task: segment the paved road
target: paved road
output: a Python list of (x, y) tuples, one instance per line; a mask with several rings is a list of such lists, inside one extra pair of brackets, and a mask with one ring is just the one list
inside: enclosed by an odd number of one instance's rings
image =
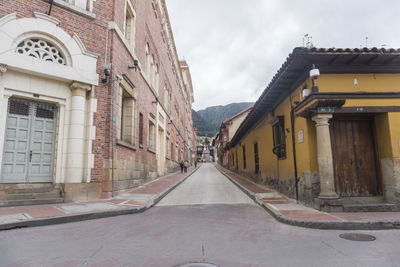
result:
[(196, 172), (188, 179), (172, 192), (159, 202), (157, 206), (176, 205), (185, 205), (208, 204), (251, 204), (255, 205), (253, 201), (223, 175), (215, 169), (215, 167), (211, 164), (204, 164), (198, 172)]
[[(222, 266), (350, 266), (400, 266), (400, 231), (395, 230), (385, 231), (355, 231), (375, 235), (378, 240), (371, 242), (358, 242), (343, 240), (337, 236), (345, 231), (325, 231), (299, 228), (278, 223), (262, 209), (248, 200), (217, 172), (211, 164), (205, 164), (183, 184), (175, 190), (157, 206), (141, 214), (130, 215), (61, 225), (57, 225), (0, 232), (0, 266), (171, 266), (175, 266), (182, 263), (195, 261), (212, 263)], [(223, 197), (217, 196), (220, 191)]]

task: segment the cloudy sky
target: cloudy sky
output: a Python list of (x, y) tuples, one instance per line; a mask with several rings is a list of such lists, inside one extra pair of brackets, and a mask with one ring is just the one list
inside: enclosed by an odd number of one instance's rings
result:
[(400, 47), (400, 0), (307, 0), (166, 0), (175, 40), (179, 56), (186, 59), (191, 69), (195, 98), (193, 109), (197, 110), (214, 105), (223, 105), (234, 102), (255, 101), (294, 48), (303, 45), (303, 35), (311, 34), (313, 44), (317, 47), (346, 47), (354, 48), (367, 45), (369, 47)]

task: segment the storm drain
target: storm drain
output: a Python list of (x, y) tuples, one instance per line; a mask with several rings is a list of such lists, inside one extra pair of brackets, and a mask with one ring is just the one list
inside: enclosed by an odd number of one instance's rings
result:
[(340, 238), (353, 241), (372, 241), (376, 240), (376, 237), (371, 235), (358, 233), (344, 233), (339, 235)]
[(205, 263), (204, 262), (200, 263), (188, 263), (174, 266), (177, 267), (218, 267), (220, 266), (213, 264), (209, 263)]

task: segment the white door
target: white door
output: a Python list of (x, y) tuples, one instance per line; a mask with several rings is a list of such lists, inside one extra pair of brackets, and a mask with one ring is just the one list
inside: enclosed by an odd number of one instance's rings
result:
[(57, 107), (51, 104), (34, 102), (26, 100), (11, 98), (8, 104), (8, 108), (2, 165), (1, 172), (0, 182), (5, 183), (39, 183), (53, 182), (54, 158), (54, 152), (57, 121)]

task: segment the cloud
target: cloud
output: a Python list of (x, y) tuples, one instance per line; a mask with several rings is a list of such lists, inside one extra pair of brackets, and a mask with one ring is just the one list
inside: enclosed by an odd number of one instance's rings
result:
[(379, 47), (384, 44), (388, 47), (399, 47), (400, 34), (396, 34), (400, 25), (400, 17), (396, 14), (400, 7), (400, 2), (393, 0), (380, 1), (364, 0), (311, 0), (305, 1), (269, 0), (166, 0), (179, 57), (185, 57), (191, 70), (195, 98), (194, 109), (198, 110), (213, 105), (224, 105), (232, 102), (255, 101), (294, 48), (302, 45), (302, 39), (305, 33), (312, 35), (314, 45), (321, 47), (359, 47), (366, 44), (365, 36), (369, 36), (367, 45)]

